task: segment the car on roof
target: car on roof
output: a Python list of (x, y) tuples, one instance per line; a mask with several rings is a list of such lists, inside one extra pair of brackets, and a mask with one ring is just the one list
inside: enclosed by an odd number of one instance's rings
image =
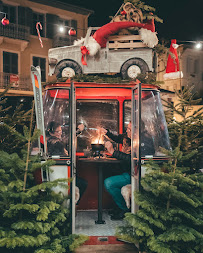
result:
[[(81, 44), (77, 43), (71, 46), (67, 46), (49, 49), (48, 55), (49, 59), (49, 75), (51, 76), (55, 74), (57, 78), (66, 77), (72, 77), (78, 74), (97, 74), (101, 73), (105, 74), (110, 73), (120, 73), (123, 79), (132, 79), (136, 78), (138, 74), (143, 73), (150, 72), (154, 72), (156, 68), (156, 54), (154, 50), (143, 43), (140, 39), (139, 35), (118, 35), (109, 37), (106, 48), (101, 48), (95, 56), (86, 55), (86, 59), (87, 65), (82, 64)], [(89, 27), (87, 31), (86, 36), (82, 41), (83, 45), (87, 44), (90, 37), (99, 27)]]

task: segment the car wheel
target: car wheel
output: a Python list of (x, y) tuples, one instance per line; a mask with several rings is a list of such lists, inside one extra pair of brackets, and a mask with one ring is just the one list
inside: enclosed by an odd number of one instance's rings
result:
[(134, 79), (139, 75), (137, 74), (143, 73), (147, 73), (145, 72), (149, 71), (149, 68), (147, 64), (144, 60), (137, 58), (132, 58), (124, 63), (121, 68), (121, 75), (123, 79)]
[(55, 69), (55, 73), (57, 78), (65, 77), (69, 78), (75, 76), (77, 74), (81, 74), (82, 72), (82, 70), (79, 64), (73, 61), (68, 60), (64, 60), (66, 61), (63, 61), (57, 65)]

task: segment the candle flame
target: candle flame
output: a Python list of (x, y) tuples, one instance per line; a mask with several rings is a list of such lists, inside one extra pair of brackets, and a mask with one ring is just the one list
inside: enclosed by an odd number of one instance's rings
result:
[(104, 144), (103, 138), (95, 138), (97, 139), (93, 139), (92, 144)]

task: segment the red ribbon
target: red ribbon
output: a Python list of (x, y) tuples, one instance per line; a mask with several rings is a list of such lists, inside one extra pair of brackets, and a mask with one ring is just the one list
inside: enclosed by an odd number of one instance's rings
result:
[(85, 46), (81, 46), (81, 50), (82, 56), (81, 61), (83, 65), (87, 65), (86, 58), (87, 55), (89, 55), (89, 51)]

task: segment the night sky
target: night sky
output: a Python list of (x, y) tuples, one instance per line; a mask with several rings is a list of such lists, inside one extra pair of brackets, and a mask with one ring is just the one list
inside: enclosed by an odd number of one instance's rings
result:
[[(203, 0), (151, 0), (146, 0), (145, 3), (156, 8), (156, 15), (163, 19), (164, 23), (163, 24), (155, 22), (155, 24), (159, 39), (172, 39), (174, 38), (181, 41), (190, 40), (195, 41), (199, 40), (203, 41)], [(104, 0), (100, 1), (92, 0), (59, 0), (61, 1), (93, 10), (95, 12), (89, 18), (89, 26), (102, 26), (110, 21), (109, 16), (114, 16), (122, 4), (124, 0)]]

